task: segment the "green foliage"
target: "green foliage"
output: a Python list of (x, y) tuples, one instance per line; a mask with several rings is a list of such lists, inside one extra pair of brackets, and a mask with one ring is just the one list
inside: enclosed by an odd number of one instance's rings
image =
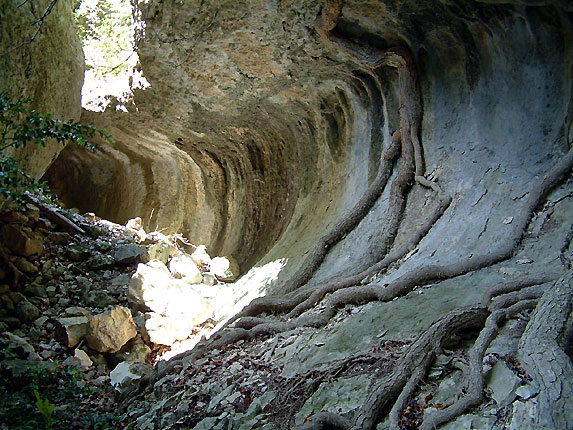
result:
[(87, 140), (99, 134), (104, 140), (111, 143), (109, 135), (105, 132), (97, 129), (92, 125), (86, 125), (78, 123), (72, 120), (64, 121), (52, 118), (50, 113), (43, 115), (30, 108), (32, 100), (25, 99), (14, 102), (9, 99), (5, 93), (0, 93), (0, 193), (6, 197), (19, 201), (24, 192), (47, 188), (46, 182), (40, 183), (29, 176), (20, 169), (18, 160), (10, 156), (2, 154), (9, 148), (19, 148), (31, 143), (36, 145), (45, 146), (47, 140), (53, 139), (62, 144), (69, 142), (74, 142), (81, 146), (94, 151), (98, 147)]
[(42, 399), (38, 391), (34, 389), (34, 394), (36, 398), (36, 406), (39, 411), (43, 416), (46, 427), (48, 430), (51, 428), (52, 418), (52, 414), (56, 405), (50, 403), (48, 399)]
[(17, 360), (17, 372), (12, 371), (0, 361), (0, 417), (0, 428), (9, 428), (15, 430), (36, 430), (43, 427), (54, 430), (65, 430), (85, 428), (94, 429), (108, 429), (117, 428), (118, 417), (106, 411), (105, 404), (105, 399), (111, 399), (110, 393), (101, 388), (88, 386), (83, 379), (83, 375), (79, 369), (62, 365), (57, 363), (35, 363)]
[(86, 68), (95, 70), (97, 76), (118, 75), (126, 72), (129, 59), (134, 51), (134, 20), (132, 14), (132, 7), (129, 0), (80, 0), (75, 9), (76, 26), (86, 54)]

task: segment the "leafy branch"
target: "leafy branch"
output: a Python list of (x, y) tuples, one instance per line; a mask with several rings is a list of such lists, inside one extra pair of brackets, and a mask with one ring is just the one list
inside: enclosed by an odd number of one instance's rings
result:
[(19, 148), (31, 143), (41, 146), (45, 146), (47, 140), (52, 139), (64, 145), (68, 142), (73, 142), (92, 151), (97, 150), (97, 146), (89, 141), (97, 135), (111, 144), (110, 135), (106, 132), (98, 129), (92, 125), (85, 125), (72, 120), (64, 121), (52, 118), (50, 113), (43, 115), (30, 108), (31, 99), (24, 99), (14, 102), (9, 99), (5, 93), (0, 93), (0, 195), (20, 201), (23, 192), (46, 188), (47, 184), (36, 181), (20, 169), (18, 160), (8, 155), (1, 154), (10, 148)]

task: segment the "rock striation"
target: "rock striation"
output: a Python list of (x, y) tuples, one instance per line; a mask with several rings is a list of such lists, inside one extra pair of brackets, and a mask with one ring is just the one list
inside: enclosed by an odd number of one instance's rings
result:
[[(375, 1), (366, 0), (286, 1), (210, 1), (198, 2), (141, 2), (138, 12), (145, 27), (137, 48), (142, 72), (151, 86), (135, 91), (132, 102), (112, 104), (104, 113), (82, 112), (82, 120), (110, 130), (117, 144), (94, 154), (66, 147), (45, 175), (67, 204), (122, 223), (140, 215), (130, 226), (144, 241), (148, 231), (180, 232), (194, 244), (205, 244), (212, 255), (233, 255), (243, 275), (210, 301), (220, 332), (131, 385), (121, 398), (129, 428), (345, 428), (526, 428), (522, 417), (533, 417), (530, 429), (551, 418), (554, 429), (570, 423), (571, 396), (557, 394), (551, 405), (539, 386), (554, 387), (552, 355), (564, 363), (569, 338), (571, 263), (572, 76), (571, 5), (560, 1)], [(152, 293), (151, 316), (137, 325), (170, 330), (184, 325), (185, 312)], [(155, 271), (179, 295), (194, 290), (179, 270), (175, 280), (163, 261), (146, 263), (131, 285), (131, 299), (137, 302), (143, 270)], [(531, 339), (549, 320), (559, 321), (545, 351), (538, 351)], [(94, 255), (87, 262), (96, 270), (114, 267), (116, 259)], [(176, 325), (161, 324), (170, 306), (178, 317)], [(570, 380), (558, 378), (565, 394), (571, 392)], [(554, 306), (557, 289), (563, 306)], [(199, 270), (212, 263), (196, 261)], [(539, 418), (537, 404), (546, 412)]]

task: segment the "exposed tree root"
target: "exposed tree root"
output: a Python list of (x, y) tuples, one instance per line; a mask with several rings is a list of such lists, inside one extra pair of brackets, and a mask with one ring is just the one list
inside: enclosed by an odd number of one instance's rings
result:
[(547, 289), (533, 313), (518, 346), (518, 356), (525, 369), (533, 379), (532, 384), (539, 389), (539, 393), (535, 399), (535, 404), (524, 413), (519, 413), (521, 428), (534, 429), (573, 429), (573, 364), (562, 348), (559, 342), (573, 309), (573, 271), (569, 270), (566, 275), (556, 282), (552, 288)]
[(282, 291), (287, 292), (293, 291), (308, 282), (323, 261), (331, 247), (335, 244), (356, 227), (372, 207), (384, 190), (392, 172), (393, 161), (400, 155), (400, 133), (398, 130), (393, 134), (390, 145), (383, 151), (381, 165), (377, 176), (366, 192), (347, 215), (339, 222), (324, 236), (320, 239), (303, 264), (300, 270), (293, 275)]
[(313, 416), (309, 422), (298, 428), (298, 430), (349, 430), (351, 426), (350, 422), (344, 418), (334, 413), (326, 412), (322, 412)]
[[(391, 374), (381, 379), (367, 397), (363, 405), (352, 420), (352, 429), (370, 429), (375, 426), (383, 412), (387, 409), (391, 402), (398, 398), (406, 385), (409, 391), (414, 384), (408, 384), (413, 374), (415, 383), (421, 373), (425, 373), (442, 347), (445, 341), (461, 330), (477, 328), (482, 327), (487, 316), (487, 309), (483, 306), (474, 306), (467, 308), (452, 311), (434, 323), (409, 347), (407, 352), (400, 360)], [(407, 397), (406, 393), (402, 398)]]
[(506, 309), (498, 309), (488, 316), (483, 329), (469, 352), (469, 357), (468, 375), (466, 375), (466, 394), (452, 405), (444, 409), (436, 410), (433, 414), (426, 416), (422, 424), (421, 430), (433, 430), (438, 426), (457, 417), (472, 407), (480, 404), (483, 400), (484, 381), (483, 380), (483, 357), (486, 350), (490, 343), (496, 336), (501, 322), (512, 317), (525, 310), (534, 308), (537, 304), (537, 300), (524, 300), (512, 305)]

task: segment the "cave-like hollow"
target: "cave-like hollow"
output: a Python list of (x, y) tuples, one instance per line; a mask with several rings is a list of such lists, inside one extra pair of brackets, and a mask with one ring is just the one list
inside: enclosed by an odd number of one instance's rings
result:
[[(285, 257), (293, 271), (304, 262), (303, 255), (358, 202), (378, 173), (382, 151), (400, 125), (399, 71), (390, 65), (372, 66), (382, 52), (395, 47), (409, 51), (418, 74), (423, 116), (420, 131), (426, 173), (432, 173), (451, 196), (476, 183), (486, 171), (502, 166), (505, 175), (515, 175), (510, 169), (526, 170), (531, 178), (548, 168), (543, 162), (559, 147), (570, 100), (570, 70), (566, 61), (568, 18), (559, 8), (458, 2), (455, 6), (429, 2), (416, 3), (346, 2), (335, 27), (323, 38), (316, 29), (323, 5), (318, 2), (286, 2), (275, 4), (221, 2), (175, 6), (153, 2), (144, 9), (146, 32), (137, 49), (143, 73), (152, 86), (135, 92), (124, 113), (112, 105), (103, 113), (84, 111), (81, 120), (111, 131), (116, 146), (104, 145), (94, 154), (68, 146), (45, 175), (66, 204), (121, 223), (140, 215), (146, 229), (183, 233), (193, 244), (205, 244), (214, 255), (234, 254), (243, 268)], [(337, 273), (378, 261), (376, 220), (372, 219), (368, 232), (337, 265)], [(448, 250), (468, 248), (466, 232), (471, 222), (449, 227)], [(424, 219), (424, 204), (417, 199), (411, 217)]]
[[(140, 215), (146, 229), (182, 233), (193, 243), (206, 245), (211, 255), (235, 255), (243, 270), (243, 278), (230, 288), (237, 306), (219, 313), (219, 322), (231, 317), (254, 298), (266, 294), (272, 298), (256, 302), (236, 320), (234, 336), (268, 335), (301, 326), (323, 327), (332, 315), (329, 310), (347, 303), (398, 300), (367, 306), (324, 342), (297, 352), (297, 366), (285, 359), (284, 373), (301, 374), (332, 359), (369, 348), (383, 325), (397, 338), (422, 339), (421, 332), (440, 316), (477, 304), (488, 289), (498, 282), (561, 272), (569, 250), (563, 243), (571, 227), (571, 169), (572, 67), (571, 6), (552, 1), (330, 1), (235, 2), (221, 0), (208, 2), (150, 2), (140, 6), (146, 33), (137, 46), (141, 69), (150, 86), (133, 92), (133, 100), (118, 109), (113, 104), (103, 113), (83, 111), (82, 120), (111, 131), (115, 144), (92, 154), (71, 146), (64, 149), (45, 176), (66, 204), (121, 223)], [(390, 410), (382, 401), (394, 401), (406, 383), (397, 367), (400, 388), (382, 387), (354, 414), (354, 428), (374, 428), (379, 413)], [(256, 269), (280, 261), (279, 271), (271, 277), (256, 277)], [(329, 293), (324, 312), (311, 317), (303, 313)], [(157, 382), (157, 373), (139, 384), (138, 395)], [(281, 312), (288, 317), (266, 323), (256, 317)], [(342, 278), (346, 290), (339, 284), (313, 298), (313, 292)], [(459, 325), (464, 325), (468, 310), (459, 313)], [(333, 340), (347, 337), (343, 348)], [(410, 294), (416, 285), (428, 287)]]

